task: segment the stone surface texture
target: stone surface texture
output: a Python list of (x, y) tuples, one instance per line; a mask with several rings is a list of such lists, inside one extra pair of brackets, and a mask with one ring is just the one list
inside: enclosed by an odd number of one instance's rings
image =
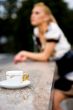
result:
[(15, 64), (12, 61), (7, 63), (4, 64), (3, 62), (3, 66), (1, 63), (0, 70), (0, 81), (3, 80), (5, 80), (6, 76), (5, 77), (6, 71), (11, 70), (23, 70), (23, 71), (28, 73), (30, 78), (31, 84), (30, 86), (22, 88), (23, 89), (10, 89), (0, 88), (0, 110), (51, 110), (51, 101), (52, 101), (51, 99), (52, 87), (54, 75), (55, 70), (55, 66), (56, 66), (54, 62), (42, 62), (28, 61), (23, 63)]

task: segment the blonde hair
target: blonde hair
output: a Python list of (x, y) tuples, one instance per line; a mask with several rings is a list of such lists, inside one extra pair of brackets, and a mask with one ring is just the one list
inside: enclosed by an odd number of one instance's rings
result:
[(33, 6), (36, 7), (42, 7), (44, 10), (46, 14), (50, 16), (50, 23), (52, 21), (53, 22), (57, 22), (52, 13), (49, 7), (44, 4), (43, 2), (38, 2), (40, 3), (37, 3)]

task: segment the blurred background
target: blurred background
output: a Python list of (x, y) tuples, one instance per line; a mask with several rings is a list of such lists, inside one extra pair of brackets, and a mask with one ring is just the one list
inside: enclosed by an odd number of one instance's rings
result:
[(21, 50), (26, 50), (33, 51), (33, 43), (32, 36), (33, 28), (30, 23), (30, 16), (33, 5), (38, 2), (43, 2), (47, 5), (49, 6), (53, 13), (55, 17), (58, 22), (59, 25), (62, 29), (69, 41), (73, 46), (73, 1), (71, 0), (0, 0), (0, 53), (15, 53)]

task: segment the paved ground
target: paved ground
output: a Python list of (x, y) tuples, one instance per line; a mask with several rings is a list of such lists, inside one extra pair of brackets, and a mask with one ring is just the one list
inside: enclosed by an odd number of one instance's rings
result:
[(73, 98), (69, 98), (71, 99), (68, 99), (62, 102), (61, 105), (63, 109), (64, 110), (73, 110)]

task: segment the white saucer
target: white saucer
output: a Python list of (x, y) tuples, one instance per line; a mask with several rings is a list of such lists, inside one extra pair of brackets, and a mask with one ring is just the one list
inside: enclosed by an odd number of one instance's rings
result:
[(8, 79), (0, 82), (0, 87), (5, 88), (11, 89), (22, 88), (30, 85), (30, 81), (29, 80), (23, 81), (19, 81), (18, 78), (10, 78), (12, 79)]

